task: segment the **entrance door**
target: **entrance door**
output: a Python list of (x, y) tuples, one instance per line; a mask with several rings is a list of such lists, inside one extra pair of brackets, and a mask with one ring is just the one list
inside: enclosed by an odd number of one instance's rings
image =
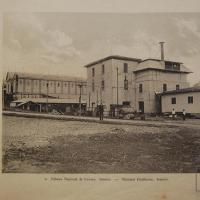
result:
[(144, 113), (144, 101), (139, 101), (139, 111), (142, 113)]

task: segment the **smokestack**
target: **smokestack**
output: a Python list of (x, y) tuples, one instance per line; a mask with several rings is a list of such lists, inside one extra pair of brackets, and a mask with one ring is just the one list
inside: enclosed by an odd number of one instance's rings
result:
[(161, 60), (164, 61), (164, 43), (166, 42), (159, 42), (159, 43), (161, 47)]

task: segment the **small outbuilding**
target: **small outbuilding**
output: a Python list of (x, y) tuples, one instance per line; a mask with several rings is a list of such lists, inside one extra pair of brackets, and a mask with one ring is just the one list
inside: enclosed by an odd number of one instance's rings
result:
[(173, 108), (178, 113), (183, 111), (184, 108), (186, 112), (186, 113), (193, 114), (200, 114), (200, 87), (189, 87), (191, 88), (186, 88), (177, 90), (167, 91), (160, 94), (159, 94), (161, 97), (161, 105), (162, 113), (168, 113), (172, 111)]

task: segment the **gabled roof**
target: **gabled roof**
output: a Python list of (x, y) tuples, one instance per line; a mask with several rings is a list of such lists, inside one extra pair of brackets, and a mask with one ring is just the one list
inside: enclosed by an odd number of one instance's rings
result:
[(67, 76), (53, 75), (36, 74), (32, 73), (13, 72), (8, 72), (7, 75), (6, 80), (12, 79), (16, 76), (18, 76), (18, 78), (36, 79), (47, 80), (52, 81), (50, 80), (59, 81), (79, 81), (86, 82), (86, 78), (78, 77)]
[(200, 86), (199, 88), (197, 87), (198, 88), (194, 87), (188, 87), (190, 88), (185, 88), (177, 90), (173, 90), (164, 92), (162, 93), (160, 93), (158, 94), (162, 96), (167, 95), (174, 94), (187, 93), (196, 92), (200, 92)]
[(6, 81), (10, 80), (14, 78), (14, 74), (16, 73), (12, 72), (7, 72), (6, 77)]
[(90, 63), (84, 66), (84, 67), (88, 68), (89, 67), (103, 62), (108, 60), (113, 59), (127, 61), (133, 61), (138, 62), (138, 63), (142, 61), (141, 59), (134, 58), (121, 56), (117, 55), (112, 55), (107, 57), (106, 57)]

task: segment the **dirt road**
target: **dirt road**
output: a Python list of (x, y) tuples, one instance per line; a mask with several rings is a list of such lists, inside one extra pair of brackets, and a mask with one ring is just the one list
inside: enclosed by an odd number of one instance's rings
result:
[(91, 122), (65, 121), (45, 119), (27, 118), (4, 116), (3, 119), (3, 172), (40, 173), (136, 173), (183, 172), (196, 172), (198, 166), (200, 166), (200, 130), (198, 126), (187, 127), (179, 126), (156, 126), (103, 124)]

